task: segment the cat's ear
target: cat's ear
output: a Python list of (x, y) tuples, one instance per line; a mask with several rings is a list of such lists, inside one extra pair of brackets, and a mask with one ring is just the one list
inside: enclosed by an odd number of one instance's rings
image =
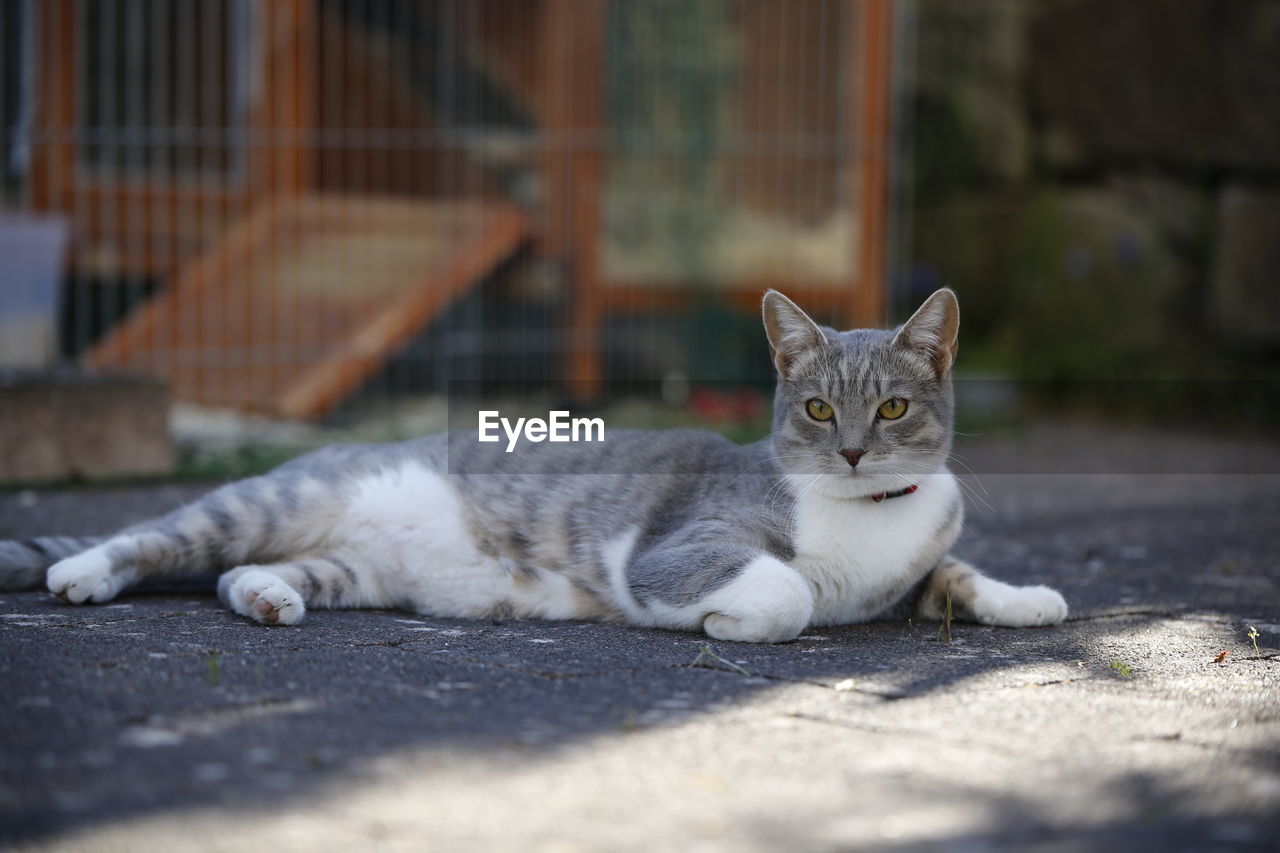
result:
[(770, 289), (764, 295), (762, 308), (764, 325), (770, 345), (774, 363), (780, 376), (786, 378), (791, 366), (799, 355), (824, 343), (825, 337), (820, 327), (791, 300), (777, 291)]
[(952, 365), (958, 350), (959, 309), (957, 299), (953, 291), (946, 287), (934, 292), (898, 331), (894, 339), (894, 345), (918, 352), (931, 361), (939, 377), (945, 375)]

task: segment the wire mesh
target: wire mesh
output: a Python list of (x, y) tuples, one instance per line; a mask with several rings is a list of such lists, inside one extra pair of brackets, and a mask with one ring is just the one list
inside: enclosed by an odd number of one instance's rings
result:
[(583, 398), (627, 379), (759, 377), (769, 368), (744, 335), (757, 339), (753, 308), (765, 287), (779, 287), (833, 322), (878, 322), (884, 305), (883, 253), (888, 153), (883, 115), (893, 43), (888, 0), (206, 0), (22, 0), (0, 5), (3, 208), (10, 213), (52, 215), (67, 221), (71, 237), (61, 294), (60, 357), (93, 369), (141, 371), (166, 378), (178, 399), (310, 419), (365, 402), (442, 389), (449, 380), (528, 384), (568, 380)]

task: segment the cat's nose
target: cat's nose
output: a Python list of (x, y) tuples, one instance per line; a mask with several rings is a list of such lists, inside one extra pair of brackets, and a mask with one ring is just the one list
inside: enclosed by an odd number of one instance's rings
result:
[(851, 467), (856, 468), (860, 460), (865, 453), (865, 450), (859, 449), (841, 449), (838, 454), (844, 457)]

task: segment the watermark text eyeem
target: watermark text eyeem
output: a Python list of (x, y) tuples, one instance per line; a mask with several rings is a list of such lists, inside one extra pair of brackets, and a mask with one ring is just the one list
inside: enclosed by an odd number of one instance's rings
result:
[(546, 420), (539, 418), (517, 418), (514, 424), (495, 410), (478, 412), (478, 441), (491, 443), (501, 441), (503, 432), (507, 440), (506, 452), (511, 453), (521, 438), (534, 443), (545, 441), (555, 442), (604, 441), (604, 423), (602, 418), (572, 418), (570, 411), (550, 411)]

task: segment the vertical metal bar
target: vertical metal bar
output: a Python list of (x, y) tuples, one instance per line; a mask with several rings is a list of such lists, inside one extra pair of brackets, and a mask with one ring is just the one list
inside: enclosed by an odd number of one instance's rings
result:
[[(212, 66), (217, 53), (218, 0), (204, 0), (200, 3), (201, 35), (197, 118), (200, 130), (200, 168), (196, 181), (206, 226), (201, 229), (202, 246), (213, 247), (224, 231), (223, 208), (216, 196), (219, 183), (217, 175), (222, 145), (221, 130), (216, 122), (218, 76)], [(224, 406), (229, 396), (224, 350), (219, 345), (227, 339), (228, 314), (226, 265), (218, 264), (219, 281), (209, 291), (213, 296), (212, 322), (207, 327), (212, 333), (209, 339), (202, 341), (199, 363), (202, 384), (207, 389), (211, 384), (213, 399)], [(210, 392), (202, 389), (200, 397), (208, 402)], [(215, 380), (209, 384), (209, 370), (215, 371)]]
[(547, 5), (547, 41), (544, 45), (550, 103), (548, 129), (562, 140), (560, 150), (554, 154), (549, 170), (558, 199), (548, 207), (562, 230), (553, 244), (568, 264), (572, 278), (573, 303), (569, 320), (569, 358), (565, 369), (571, 395), (587, 402), (598, 398), (602, 390), (603, 379), (600, 331), (604, 307), (599, 277), (599, 207), (601, 160), (598, 137), (601, 127), (604, 55), (601, 35), (605, 19), (605, 0), (551, 0)]
[(24, 1), (7, 9), (0, 7), (0, 134), (4, 134), (0, 140), (0, 213), (9, 208), (9, 186), (11, 182), (17, 182), (22, 171), (18, 165), (18, 151), (23, 142), (24, 137), (21, 100), (26, 92), (25, 80), (21, 80), (27, 57), (33, 48), (31, 39), (21, 38), (18, 74), (18, 103), (13, 106), (14, 117), (11, 124), (9, 119), (10, 99), (7, 95), (13, 55), (9, 53), (9, 27), (7, 15), (11, 12), (18, 16), (17, 27), (20, 33), (23, 27), (22, 20), (26, 5)]
[[(459, 161), (469, 166), (471, 153), (476, 144), (485, 145), (490, 131), (488, 125), (487, 104), (484, 90), (481, 86), (474, 55), (482, 28), (482, 13), (484, 0), (478, 0), (467, 6), (469, 12), (466, 33), (463, 41), (465, 61), (468, 65), (468, 80), (471, 84), (471, 95), (473, 114), (472, 122), (474, 126), (468, 137), (472, 141), (466, 159)], [(488, 336), (483, 333), (488, 328), (486, 300), (482, 291), (477, 291), (474, 301), (476, 314), (474, 328), (477, 332), (475, 349), (479, 370), (484, 368)], [(475, 171), (464, 167), (464, 204), (458, 208), (463, 228), (468, 229), (467, 206), (479, 195)]]
[[(332, 164), (332, 172), (316, 175), (322, 179), (332, 179), (334, 187), (325, 187), (334, 194), (319, 196), (322, 200), (337, 199), (339, 193), (347, 192), (348, 153), (345, 135), (351, 113), (347, 103), (349, 52), (346, 48), (346, 33), (337, 20), (337, 12), (324, 13), (323, 8), (316, 10), (315, 30), (319, 36), (313, 43), (318, 47), (330, 44), (324, 33), (333, 31), (339, 52), (337, 56), (321, 55), (315, 61), (316, 73), (329, 73), (324, 91), (314, 90), (316, 99), (330, 100), (328, 115), (329, 123), (319, 128), (329, 155), (328, 161), (321, 157), (320, 162)], [(287, 377), (300, 376), (302, 363), (301, 346), (307, 318), (303, 317), (302, 266), (294, 266), (291, 285), (292, 305), (288, 307), (288, 354), (285, 358), (285, 369), (278, 373)], [(301, 212), (293, 218), (293, 226), (288, 233), (289, 248), (294, 256), (300, 255), (305, 237)], [(342, 260), (344, 273), (348, 269), (349, 259), (345, 255)], [(320, 108), (315, 108), (315, 115), (321, 115)], [(326, 24), (333, 24), (332, 29), (326, 29)], [(302, 50), (307, 50), (309, 45), (302, 45)], [(333, 15), (327, 21), (324, 15)], [(346, 217), (346, 208), (341, 213)]]
[[(284, 388), (297, 377), (301, 377), (308, 354), (306, 348), (307, 328), (315, 324), (302, 313), (307, 303), (302, 294), (304, 270), (299, 262), (291, 270), (292, 279), (293, 304), (289, 312), (292, 316), (292, 327), (289, 331), (288, 357), (284, 357), (288, 367), (277, 372), (285, 381), (280, 388)], [(276, 189), (276, 203), (292, 204), (291, 224), (287, 235), (281, 239), (291, 241), (288, 254), (301, 260), (302, 252), (307, 240), (305, 213), (300, 205), (288, 200), (289, 187), (281, 184)], [(301, 60), (301, 53), (311, 47), (297, 40), (294, 44), (294, 56)], [(288, 108), (277, 97), (276, 110), (281, 111)], [(311, 82), (306, 82), (306, 91), (312, 91)], [(301, 67), (297, 69), (298, 75), (304, 73)], [(301, 7), (293, 10), (301, 15)], [(274, 250), (278, 251), (283, 247), (275, 246)], [(297, 38), (302, 38), (302, 33), (298, 33)]]
[(124, 146), (121, 168), (120, 199), (121, 235), (125, 245), (119, 288), (122, 295), (120, 310), (110, 319), (113, 325), (119, 323), (134, 304), (140, 303), (144, 270), (149, 261), (149, 231), (145, 209), (139, 209), (145, 202), (144, 165), (146, 161), (148, 140), (143, 136), (141, 109), (143, 89), (146, 85), (145, 58), (142, 52), (142, 17), (144, 0), (125, 0), (122, 40), (123, 44), (123, 86), (122, 99), (123, 131), (121, 135)]
[[(170, 159), (172, 126), (167, 107), (167, 89), (170, 74), (168, 29), (165, 23), (170, 4), (152, 1), (150, 9), (149, 50), (149, 79), (150, 95), (145, 132), (148, 140), (150, 159), (146, 173), (147, 184), (156, 191), (165, 186), (165, 176)], [(173, 203), (161, 196), (152, 201), (149, 227), (155, 259), (154, 287), (157, 292), (171, 284), (175, 276), (177, 259), (173, 241)], [(147, 353), (149, 370), (155, 373), (159, 357), (154, 325), (149, 325), (144, 346)], [(166, 228), (167, 234), (159, 233)]]
[[(20, 34), (20, 59), (17, 104), (11, 136), (9, 140), (9, 162), (5, 164), (11, 178), (20, 179), (23, 194), (29, 197), (30, 169), (33, 161), (32, 150), (36, 116), (37, 84), (36, 79), (39, 48), (36, 21), (37, 10), (34, 0), (25, 0), (17, 6), (18, 23), (17, 27)], [(0, 45), (5, 43), (4, 34), (0, 32)], [(5, 111), (0, 101), (0, 115)]]
[[(806, 213), (809, 206), (805, 204), (805, 192), (813, 193), (813, 155), (808, 146), (812, 138), (812, 126), (806, 123), (805, 98), (812, 88), (806, 78), (806, 70), (813, 57), (808, 54), (810, 46), (806, 42), (810, 36), (808, 9), (813, 0), (802, 0), (794, 6), (798, 20), (789, 49), (791, 70), (793, 77), (794, 114), (787, 126), (786, 142), (788, 153), (788, 171), (793, 186), (790, 204), (783, 208), (794, 233), (803, 235), (810, 226)], [(800, 275), (820, 276), (820, 268), (802, 271)], [(819, 282), (803, 282), (810, 287)]]
[[(830, 94), (829, 81), (832, 76), (839, 73), (838, 54), (834, 69), (832, 59), (827, 49), (829, 28), (828, 14), (831, 0), (819, 0), (819, 13), (817, 29), (819, 48), (816, 81), (815, 114), (813, 118), (814, 142), (818, 148), (814, 153), (816, 173), (825, 175), (838, 168), (839, 163), (831, 154), (831, 117), (828, 110)], [(820, 228), (831, 224), (840, 228), (847, 220), (840, 216), (842, 210), (827, 194), (825, 181), (814, 186), (813, 221), (820, 223)], [(834, 291), (842, 285), (839, 272), (843, 258), (835, 258), (833, 274), (824, 283), (830, 301), (834, 301)]]
[[(243, 174), (246, 141), (242, 107), (247, 89), (247, 77), (243, 66), (246, 44), (243, 0), (222, 0), (218, 13), (217, 61), (221, 69), (218, 91), (217, 114), (223, 149), (219, 159), (220, 167), (216, 177), (215, 190), (222, 212), (222, 224), (216, 244), (221, 253), (227, 244), (228, 237), (243, 219), (246, 194)], [(219, 343), (219, 351), (231, 390), (230, 403), (242, 408), (252, 405), (255, 398), (254, 391), (260, 372), (260, 357), (253, 334), (254, 312), (251, 304), (254, 288), (252, 255), (256, 247), (248, 245), (237, 260), (224, 262), (228, 277), (228, 299), (230, 303), (229, 337)]]
[[(415, 148), (418, 129), (412, 119), (415, 113), (406, 113), (406, 120), (397, 122), (396, 162), (402, 171), (391, 178), (404, 195), (405, 199), (421, 203), (421, 189), (416, 182)], [(419, 33), (418, 22), (414, 17), (414, 4), (394, 4), (403, 14), (399, 20), (393, 18), (390, 27), (392, 31), (405, 34), (399, 45), (394, 75), (411, 95), (422, 96), (413, 91), (415, 80), (414, 51)], [(395, 378), (388, 386), (388, 392), (395, 396), (404, 396), (427, 387), (429, 366), (424, 359), (422, 337), (412, 338), (402, 350), (404, 368), (395, 374)], [(419, 334), (426, 335), (425, 327)]]
[(890, 124), (889, 118), (892, 60), (892, 0), (859, 0), (855, 65), (857, 99), (857, 193), (860, 229), (857, 288), (854, 293), (853, 324), (861, 326), (878, 326), (885, 321), (885, 276), (887, 199), (887, 182)]
[[(56, 78), (48, 88), (53, 94), (44, 143), (49, 172), (46, 182), (52, 191), (50, 201), (54, 210), (69, 206), (72, 226), (72, 276), (74, 291), (72, 306), (73, 352), (78, 356), (87, 351), (91, 342), (93, 313), (92, 300), (94, 292), (82, 265), (94, 238), (91, 233), (94, 214), (92, 201), (82, 189), (76, 161), (85, 156), (88, 88), (83, 85), (90, 70), (86, 67), (88, 55), (86, 41), (88, 37), (83, 0), (71, 3), (49, 4), (46, 8), (48, 33), (43, 43), (50, 52), (42, 63), (47, 72)], [(68, 27), (70, 32), (71, 56), (55, 65), (56, 48), (62, 44)], [(58, 185), (56, 169), (65, 165), (68, 190), (65, 196)], [(63, 155), (68, 145), (72, 153), (70, 157)], [(77, 97), (80, 103), (67, 103)]]
[[(193, 185), (197, 176), (199, 131), (196, 104), (195, 8), (189, 3), (174, 4), (174, 43), (182, 48), (175, 51), (174, 73), (175, 85), (171, 126), (177, 135), (169, 185), (176, 189), (182, 184)], [(165, 338), (163, 358), (170, 362), (169, 375), (175, 378), (175, 393), (177, 380), (198, 375), (198, 366), (191, 362), (198, 355), (203, 337), (203, 315), (207, 297), (207, 288), (201, 286), (194, 304), (174, 313)], [(177, 205), (175, 223), (182, 257), (187, 260), (203, 251), (203, 200), (194, 193), (190, 200)], [(188, 380), (188, 388), (196, 387)]]
[(904, 108), (903, 100), (914, 90), (914, 70), (916, 66), (917, 0), (900, 0), (895, 4), (893, 74), (891, 111), (890, 198), (888, 229), (889, 256), (887, 262), (888, 291), (885, 302), (891, 312), (908, 277), (903, 274), (903, 266), (911, 257), (911, 224), (913, 217), (913, 198), (910, 192), (913, 132), (911, 111)]
[(786, 36), (789, 4), (774, 4), (777, 12), (775, 32), (777, 39), (776, 51), (774, 59), (777, 64), (769, 78), (774, 100), (774, 123), (769, 129), (768, 138), (772, 148), (771, 161), (772, 165), (766, 210), (773, 215), (786, 215), (779, 203), (784, 196), (783, 179), (787, 165), (782, 147), (786, 125), (784, 88), (786, 68)]
[[(461, 138), (461, 124), (457, 102), (456, 80), (455, 3), (451, 0), (440, 0), (434, 7), (436, 17), (434, 22), (436, 41), (435, 103), (438, 109), (437, 144), (433, 152), (436, 184), (440, 189), (439, 196), (442, 202), (451, 203), (457, 199), (456, 176), (448, 167), (454, 161), (457, 140)], [(445, 379), (475, 380), (466, 372), (470, 364), (461, 359), (467, 355), (460, 336), (466, 321), (456, 311), (449, 327), (443, 330), (445, 344), (443, 361), (447, 367)], [(444, 228), (452, 224), (445, 221)]]
[[(4, 134), (0, 142), (0, 193), (0, 212), (9, 208), (9, 184), (18, 181), (26, 170), (19, 167), (19, 149), (24, 143), (25, 136), (22, 99), (30, 96), (23, 76), (28, 56), (35, 47), (25, 32), (19, 41), (21, 54), (18, 58), (18, 103), (12, 107), (14, 118), (9, 124), (10, 101), (7, 94), (12, 55), (8, 53), (10, 27), (6, 11), (0, 7), (0, 133)], [(16, 5), (17, 26), (18, 32), (23, 33), (23, 15), (27, 11), (25, 2)]]
[[(388, 198), (390, 186), (387, 180), (387, 160), (393, 152), (388, 145), (391, 90), (395, 85), (393, 61), (398, 42), (398, 35), (391, 26), (390, 15), (394, 6), (394, 0), (377, 0), (386, 14), (380, 24), (384, 41), (384, 61), (381, 69), (384, 85), (378, 102), (374, 106), (371, 124), (375, 149), (370, 176), (369, 201), (375, 222), (385, 222), (377, 205), (378, 200)], [(368, 237), (373, 235), (374, 227), (368, 227), (363, 242), (368, 253), (367, 262), (377, 276), (385, 276), (389, 265), (389, 259), (378, 254)], [(367, 297), (360, 286), (361, 282), (353, 278), (351, 284), (356, 292), (349, 303), (356, 307), (357, 315), (352, 317), (349, 327), (353, 329)], [(385, 411), (390, 412), (387, 385), (382, 385), (380, 403)], [(370, 91), (369, 96), (372, 101), (374, 93)], [(380, 224), (376, 227), (387, 227)]]
[[(466, 135), (467, 149), (458, 161), (462, 172), (463, 203), (456, 209), (460, 228), (467, 229), (466, 207), (475, 197), (477, 189), (473, 171), (469, 168), (471, 153), (477, 143), (483, 145), (487, 134), (484, 95), (474, 57), (474, 50), (480, 29), (479, 13), (483, 0), (465, 4), (466, 18), (461, 43), (464, 66), (468, 85), (467, 98), (469, 106), (468, 131)], [(474, 313), (471, 327), (473, 344), (472, 348), (477, 374), (482, 374), (485, 368), (486, 320), (486, 307), (484, 298), (471, 299)], [(481, 377), (489, 381), (493, 377)]]
[[(751, 116), (756, 123), (750, 126), (744, 140), (751, 165), (751, 187), (750, 205), (743, 205), (749, 208), (752, 205), (762, 209), (764, 200), (767, 196), (767, 124), (765, 120), (766, 90), (766, 81), (772, 77), (769, 69), (764, 67), (760, 59), (755, 59), (752, 85), (755, 92), (755, 104)], [(761, 21), (765, 20), (764, 7), (770, 0), (752, 0)], [(757, 50), (763, 52), (765, 35), (761, 26), (755, 33), (761, 44), (752, 46)]]
[[(242, 136), (238, 112), (242, 81), (239, 68), (242, 35), (237, 10), (241, 0), (221, 0), (219, 11), (218, 61), (222, 66), (222, 77), (218, 101), (219, 130), (224, 148), (222, 153), (215, 191), (219, 196), (222, 213), (222, 225), (217, 238), (219, 246), (223, 245), (235, 219), (235, 207), (232, 201), (241, 156)], [(219, 349), (224, 366), (228, 361), (237, 366), (225, 370), (231, 390), (230, 400), (242, 408), (253, 401), (253, 382), (260, 368), (249, 327), (253, 313), (247, 300), (254, 284), (237, 279), (235, 282), (228, 281), (228, 297), (237, 296), (232, 302), (228, 337), (220, 343)], [(251, 260), (242, 261), (245, 274), (251, 274), (253, 267)], [(251, 259), (251, 247), (245, 254)]]
[(97, 168), (101, 170), (101, 184), (107, 189), (99, 196), (98, 227), (103, 241), (111, 240), (111, 251), (105, 255), (111, 259), (109, 281), (99, 283), (98, 332), (102, 331), (110, 325), (116, 313), (118, 280), (122, 253), (117, 199), (110, 190), (119, 187), (119, 174), (120, 138), (118, 116), (117, 74), (119, 70), (117, 48), (120, 35), (117, 0), (102, 0), (103, 26), (96, 32), (102, 44), (98, 77), (102, 85), (99, 101), (100, 109), (98, 126), (94, 130), (100, 141), (98, 150), (100, 159)]

